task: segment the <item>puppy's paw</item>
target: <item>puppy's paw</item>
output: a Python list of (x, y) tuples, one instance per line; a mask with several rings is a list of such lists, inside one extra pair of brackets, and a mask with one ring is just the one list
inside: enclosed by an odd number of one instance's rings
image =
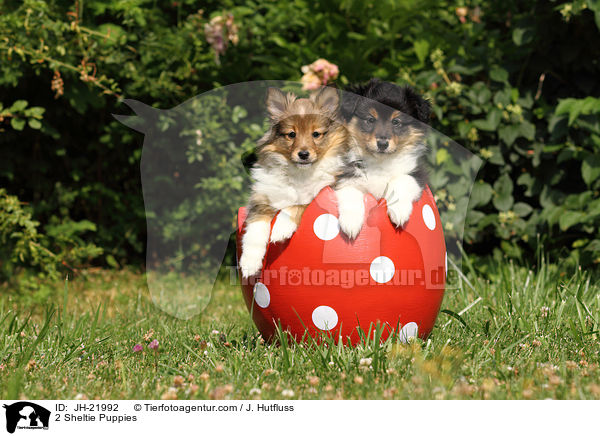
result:
[(271, 231), (270, 242), (276, 242), (283, 241), (289, 239), (297, 229), (297, 224), (293, 221), (288, 213), (283, 209), (278, 215)]
[(338, 222), (341, 230), (347, 237), (353, 240), (357, 237), (361, 230), (364, 222), (365, 211), (364, 200), (364, 192), (352, 186), (346, 186), (336, 191), (336, 195), (338, 202), (339, 218)]
[(255, 250), (247, 249), (243, 253), (240, 259), (239, 264), (243, 277), (246, 278), (256, 275), (261, 272), (262, 266), (263, 256)]
[(412, 212), (413, 207), (412, 202), (408, 201), (396, 201), (387, 207), (388, 211), (388, 215), (392, 223), (397, 227), (403, 227), (408, 221)]
[(339, 225), (342, 232), (349, 238), (353, 240), (357, 237), (361, 230), (364, 222), (364, 211), (355, 210), (353, 211), (340, 212), (339, 221)]

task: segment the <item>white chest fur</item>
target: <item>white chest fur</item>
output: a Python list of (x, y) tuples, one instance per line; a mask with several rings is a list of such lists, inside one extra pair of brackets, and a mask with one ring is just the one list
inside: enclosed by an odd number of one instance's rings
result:
[(291, 164), (287, 164), (274, 168), (255, 167), (252, 171), (252, 176), (254, 180), (253, 191), (267, 196), (272, 207), (279, 210), (290, 206), (310, 203), (324, 187), (331, 185), (335, 182), (335, 175), (341, 166), (341, 160), (338, 156), (320, 161), (308, 168), (300, 168)]
[(385, 196), (388, 192), (390, 188), (390, 184), (396, 180), (400, 179), (414, 171), (418, 163), (418, 156), (414, 154), (402, 154), (391, 157), (385, 156), (366, 156), (364, 159), (364, 175), (360, 183), (364, 191), (371, 193), (375, 198), (379, 199)]

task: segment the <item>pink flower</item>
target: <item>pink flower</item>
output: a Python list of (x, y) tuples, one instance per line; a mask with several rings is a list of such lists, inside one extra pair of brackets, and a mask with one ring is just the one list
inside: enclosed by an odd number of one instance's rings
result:
[(464, 7), (459, 7), (455, 9), (455, 12), (458, 17), (460, 21), (460, 22), (464, 24), (466, 21), (466, 17), (468, 13), (468, 8)]
[(136, 344), (133, 348), (133, 350), (131, 350), (135, 353), (140, 352), (143, 350), (143, 346), (140, 344)]
[(301, 80), (304, 90), (313, 90), (326, 85), (337, 78), (339, 74), (339, 69), (337, 65), (331, 63), (325, 59), (321, 58), (309, 65), (302, 66), (301, 70), (303, 74)]
[(313, 90), (318, 89), (321, 83), (321, 81), (317, 75), (311, 72), (307, 72), (302, 76), (301, 81), (303, 85), (303, 89), (306, 90)]
[(226, 53), (226, 51), (230, 42), (236, 46), (239, 41), (239, 37), (238, 33), (239, 29), (237, 25), (234, 21), (234, 16), (229, 13), (223, 13), (222, 15), (216, 16), (211, 19), (210, 22), (204, 25), (204, 33), (207, 41), (211, 46), (215, 53), (215, 60), (217, 64), (220, 64), (220, 56)]
[(147, 346), (151, 349), (158, 349), (159, 341), (155, 339)]

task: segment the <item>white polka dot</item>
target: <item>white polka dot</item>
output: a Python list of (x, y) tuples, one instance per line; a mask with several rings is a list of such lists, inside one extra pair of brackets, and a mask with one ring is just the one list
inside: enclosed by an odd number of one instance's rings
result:
[(425, 224), (430, 230), (434, 230), (436, 226), (436, 221), (434, 213), (430, 205), (427, 204), (423, 206), (422, 211), (422, 216)]
[(327, 331), (333, 329), (337, 325), (338, 321), (338, 316), (335, 310), (328, 306), (319, 306), (315, 308), (312, 314), (312, 320), (315, 326), (321, 330)]
[(409, 322), (402, 327), (399, 334), (399, 340), (404, 343), (408, 342), (409, 339), (417, 337), (418, 333), (418, 325), (414, 322)]
[(445, 254), (445, 273), (447, 276), (448, 268), (448, 264), (447, 251)]
[(313, 227), (314, 232), (317, 237), (322, 240), (331, 240), (335, 238), (339, 233), (339, 223), (338, 218), (331, 214), (321, 214), (315, 221)]
[(265, 308), (269, 306), (270, 302), (270, 294), (267, 287), (263, 283), (257, 282), (254, 286), (254, 299), (257, 305), (261, 307), (261, 308)]
[(379, 283), (386, 283), (392, 279), (395, 273), (395, 267), (393, 261), (389, 258), (385, 256), (379, 256), (371, 262), (370, 269), (370, 274), (373, 279), (374, 280)]

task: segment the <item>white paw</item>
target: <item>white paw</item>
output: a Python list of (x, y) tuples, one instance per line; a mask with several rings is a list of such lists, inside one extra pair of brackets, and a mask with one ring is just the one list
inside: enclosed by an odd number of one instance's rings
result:
[(277, 242), (289, 239), (297, 229), (296, 223), (292, 221), (290, 215), (283, 209), (278, 215), (271, 231), (270, 242)]
[(258, 274), (262, 268), (263, 259), (265, 255), (269, 236), (270, 223), (266, 221), (251, 222), (247, 227), (242, 240), (242, 255), (239, 261), (239, 265), (243, 276), (245, 278)]
[(397, 227), (403, 227), (408, 221), (412, 212), (412, 202), (408, 201), (401, 201), (397, 200), (387, 206), (388, 211), (388, 215), (392, 223)]
[(263, 257), (259, 252), (259, 250), (248, 249), (243, 252), (239, 262), (239, 264), (243, 277), (246, 278), (253, 276), (259, 273), (262, 269)]
[(352, 210), (350, 211), (340, 211), (339, 222), (339, 226), (343, 233), (351, 239), (355, 239), (361, 231), (363, 225), (364, 219), (364, 210)]
[(339, 227), (344, 234), (351, 239), (355, 239), (361, 231), (364, 221), (365, 210), (364, 201), (364, 193), (360, 190), (352, 186), (347, 186), (336, 191), (339, 213)]

